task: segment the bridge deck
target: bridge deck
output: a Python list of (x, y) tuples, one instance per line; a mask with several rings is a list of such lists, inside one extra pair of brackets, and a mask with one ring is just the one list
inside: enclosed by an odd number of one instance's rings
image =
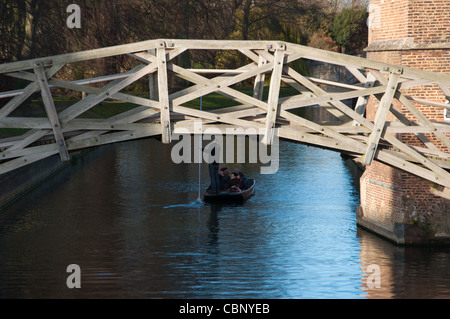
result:
[[(330, 149), (348, 154), (367, 166), (375, 159), (446, 187), (450, 187), (450, 122), (430, 121), (423, 112), (425, 106), (442, 111), (450, 107), (444, 100), (450, 98), (450, 75), (425, 71), (312, 48), (290, 43), (271, 41), (158, 40), (142, 42), (17, 62), (0, 64), (0, 75), (26, 80), (30, 83), (22, 89), (0, 93), (0, 98), (7, 101), (0, 111), (0, 127), (19, 129), (17, 135), (0, 140), (0, 174), (56, 154), (63, 160), (69, 160), (71, 151), (115, 142), (160, 135), (163, 143), (169, 143), (174, 132), (188, 129), (194, 134), (195, 121), (202, 120), (201, 129), (217, 128), (254, 129), (255, 134), (264, 134), (263, 143), (270, 144), (275, 134), (284, 139)], [(247, 63), (236, 69), (228, 70), (183, 68), (176, 63), (178, 56), (189, 50), (208, 50), (232, 52), (243, 57)], [(67, 82), (61, 74), (72, 66), (84, 61), (100, 59), (125, 55), (132, 66), (129, 71)], [(291, 65), (299, 59), (313, 60), (345, 67), (357, 81), (351, 84), (310, 77), (301, 74)], [(104, 119), (85, 118), (83, 114), (105, 100), (131, 103), (137, 107)], [(235, 101), (236, 105), (212, 111), (201, 110), (185, 106), (188, 102), (214, 92), (219, 93)], [(36, 92), (41, 93), (45, 117), (21, 116), (15, 116), (17, 110), (24, 107)], [(61, 110), (55, 107), (52, 91), (60, 89), (83, 93), (85, 97)], [(295, 114), (295, 110), (306, 106), (316, 106), (333, 115), (333, 121), (319, 122)], [(143, 77), (148, 77), (150, 84), (150, 99), (128, 93), (125, 89)], [(420, 99), (407, 94), (410, 90), (424, 86), (439, 91), (443, 97), (440, 101)], [(375, 121), (369, 121), (364, 116), (368, 97), (380, 99)], [(243, 93), (235, 86), (252, 81), (254, 88), (252, 96)], [(190, 86), (178, 89), (171, 86), (173, 76), (189, 82)], [(280, 97), (281, 85), (293, 87), (295, 95)], [(407, 144), (401, 137), (407, 134), (416, 136), (421, 144)], [(357, 99), (356, 108), (351, 108), (343, 101)], [(407, 117), (394, 106), (394, 101), (409, 113)], [(264, 85), (269, 82), (267, 99), (263, 99)]]

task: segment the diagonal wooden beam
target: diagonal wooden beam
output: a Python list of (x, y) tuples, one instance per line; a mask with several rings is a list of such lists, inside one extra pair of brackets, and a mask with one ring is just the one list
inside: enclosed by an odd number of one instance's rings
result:
[[(389, 134), (384, 134), (383, 137), (385, 140), (412, 158), (418, 161), (420, 164), (425, 166), (435, 173), (435, 178), (434, 182), (439, 183), (443, 183), (443, 181), (450, 182), (450, 174), (437, 165), (420, 154), (407, 145), (403, 143), (393, 136)], [(329, 102), (340, 111), (350, 118), (356, 121), (370, 130), (373, 131), (375, 125), (340, 101)], [(316, 91), (314, 93), (318, 95), (325, 95), (326, 92), (313, 84), (309, 80), (304, 78), (302, 75), (294, 73), (296, 80), (302, 84), (309, 89), (313, 89)]]
[(32, 163), (57, 154), (59, 152), (56, 150), (52, 150), (47, 152), (41, 153), (34, 153), (30, 155), (11, 160), (4, 163), (0, 164), (0, 175), (14, 170)]
[(278, 112), (278, 103), (281, 81), (282, 73), (284, 64), (285, 50), (285, 46), (281, 46), (276, 48), (274, 56), (274, 64), (271, 77), (269, 89), (268, 104), (268, 111), (266, 117), (265, 132), (261, 142), (266, 145), (271, 145), (274, 135), (273, 131), (275, 127), (275, 124)]
[[(176, 100), (190, 94), (195, 94), (198, 90), (202, 90), (206, 87), (211, 87), (215, 88), (215, 91), (242, 104), (254, 105), (264, 110), (267, 110), (267, 103), (266, 103), (225, 85), (220, 85), (219, 82), (230, 80), (230, 75), (222, 75), (209, 79), (191, 70), (185, 69), (173, 63), (167, 63), (167, 69), (174, 72), (179, 77), (195, 84), (197, 84), (173, 93), (168, 96), (170, 101)], [(150, 63), (157, 58), (146, 52), (140, 52), (132, 55), (143, 62)], [(238, 75), (239, 74), (252, 71), (257, 67), (252, 63), (251, 63), (236, 70)]]
[(60, 156), (62, 161), (70, 161), (70, 156), (68, 152), (66, 144), (62, 130), (53, 100), (49, 87), (47, 77), (42, 62), (35, 63), (34, 69), (41, 91), (42, 98), (48, 118), (51, 124)]
[[(235, 100), (240, 103), (249, 105), (253, 105), (263, 110), (267, 110), (267, 103), (234, 89), (226, 86), (222, 87), (222, 86), (216, 91), (219, 93), (230, 98)], [(212, 84), (210, 82), (217, 83), (220, 79), (215, 78), (211, 80), (207, 78), (188, 70), (182, 68), (174, 64), (170, 63), (168, 66), (169, 69), (174, 71), (177, 75), (192, 82), (197, 84), (196, 87), (199, 87)], [(171, 94), (169, 98), (173, 98), (178, 92)]]
[[(313, 94), (317, 97), (322, 97), (328, 95), (328, 93), (320, 88), (305, 77), (289, 67), (285, 67), (285, 73), (293, 79), (301, 84)], [(341, 121), (345, 123), (351, 120), (351, 117), (339, 110), (333, 107), (329, 107), (329, 105), (335, 106), (335, 104), (341, 102), (339, 101), (335, 102), (331, 101), (322, 107), (330, 113), (335, 116)]]
[(12, 151), (21, 149), (38, 140), (42, 137), (50, 133), (52, 131), (46, 130), (38, 129), (34, 129), (30, 131), (23, 135), (21, 140), (15, 143), (6, 150), (8, 151)]
[(215, 81), (212, 79), (209, 84), (204, 86), (203, 88), (199, 87), (194, 91), (178, 97), (173, 100), (173, 105), (180, 105), (187, 102), (199, 97), (206, 95), (213, 92), (222, 90), (223, 88), (228, 87), (234, 84), (248, 79), (255, 76), (260, 73), (270, 71), (273, 67), (273, 62), (272, 62), (235, 76), (229, 77), (224, 78), (219, 81)]
[[(177, 76), (195, 84), (197, 84), (181, 90), (170, 94), (169, 99), (173, 100), (177, 99), (186, 95), (191, 94), (208, 86), (213, 86), (217, 87), (216, 92), (220, 93), (228, 96), (226, 92), (229, 88), (226, 86), (218, 86), (217, 84), (225, 80), (230, 79), (230, 76), (226, 75), (221, 75), (210, 79), (202, 76), (189, 70), (180, 67), (174, 64), (170, 63), (169, 65), (169, 69), (177, 74)], [(252, 64), (245, 66), (239, 69), (246, 69), (246, 71), (255, 69)]]
[[(227, 76), (218, 76), (212, 79), (209, 79), (192, 71), (192, 70), (185, 69), (173, 63), (167, 63), (167, 69), (174, 72), (179, 77), (197, 85), (195, 85), (169, 95), (169, 100), (172, 100), (187, 94), (193, 93), (197, 90), (209, 85), (213, 85), (230, 78)], [(267, 110), (267, 103), (234, 89), (226, 86), (221, 86), (217, 88), (217, 92), (225, 96), (245, 105), (253, 105), (265, 111)], [(133, 55), (137, 57), (142, 61), (149, 63), (155, 59), (147, 53), (142, 52)], [(248, 71), (253, 69), (251, 64), (238, 69)]]
[(141, 65), (135, 68), (130, 74), (127, 78), (120, 80), (116, 80), (110, 83), (103, 88), (100, 94), (96, 95), (91, 95), (80, 101), (76, 103), (64, 111), (60, 113), (60, 118), (63, 123), (67, 122), (81, 114), (85, 112), (94, 106), (115, 94), (127, 86), (141, 78), (147, 74), (153, 71), (157, 68), (156, 63), (152, 63), (146, 66)]
[[(53, 78), (48, 81), (56, 87), (69, 89), (75, 91), (81, 92), (85, 92), (89, 94), (98, 95), (102, 94), (104, 91), (104, 89), (91, 86), (82, 85), (58, 79)], [(156, 101), (124, 93), (119, 92), (110, 96), (111, 99), (115, 99), (121, 101), (127, 102), (138, 105), (144, 105), (151, 108), (159, 109), (159, 103)], [(61, 113), (64, 114), (64, 112)]]
[(368, 80), (368, 78), (359, 71), (356, 67), (347, 65), (346, 67), (349, 72), (352, 73), (352, 74), (358, 81), (362, 83), (366, 83)]
[[(434, 169), (430, 169), (425, 167), (422, 167), (420, 161), (418, 165), (407, 160), (402, 159), (401, 156), (385, 150), (378, 150), (377, 159), (378, 160), (392, 166), (404, 171), (423, 178), (433, 183), (441, 185), (445, 187), (450, 187), (450, 174), (443, 175)], [(445, 172), (441, 167), (440, 169)]]
[[(332, 101), (340, 101), (358, 97), (366, 97), (373, 94), (385, 93), (387, 86), (376, 86), (376, 87), (339, 93), (322, 93), (320, 91), (316, 91), (317, 95), (307, 95), (303, 94), (280, 99), (283, 109), (289, 109), (313, 105), (324, 105), (328, 102), (331, 103), (335, 103)], [(304, 79), (307, 80), (306, 76)]]
[[(406, 96), (399, 92), (396, 95), (396, 97), (418, 120), (422, 125), (427, 126), (434, 126), (432, 122), (420, 111), (412, 104)], [(450, 149), (450, 140), (446, 135), (441, 133), (436, 129), (433, 133), (435, 136), (439, 138), (442, 143)]]
[[(300, 142), (336, 150), (343, 152), (348, 152), (353, 153), (353, 157), (357, 154), (363, 154), (365, 148), (361, 148), (361, 144), (356, 141), (353, 143), (348, 143), (339, 138), (333, 138), (325, 137), (298, 130), (297, 128), (292, 126), (288, 127), (282, 127), (278, 128), (280, 138), (284, 138)], [(450, 180), (449, 175), (443, 176), (435, 171), (421, 166), (421, 162), (416, 163), (412, 163), (399, 154), (385, 150), (377, 150), (377, 160), (410, 173), (421, 177), (432, 182), (446, 187), (450, 187)], [(335, 134), (330, 131), (323, 133), (331, 136)]]
[(345, 145), (353, 147), (361, 154), (365, 151), (365, 144), (352, 138), (342, 134), (336, 131), (335, 129), (321, 125), (289, 112), (284, 110), (280, 110), (280, 116), (281, 116), (290, 121), (292, 121), (310, 129), (320, 134), (326, 135), (334, 139), (336, 148), (342, 147), (342, 145)]
[(25, 88), (21, 94), (16, 96), (11, 100), (4, 106), (1, 108), (0, 113), (0, 118), (5, 118), (24, 102), (35, 92), (39, 89), (39, 84), (36, 82), (32, 82), (34, 83), (31, 83)]
[(168, 84), (167, 72), (166, 49), (166, 42), (161, 41), (157, 49), (157, 55), (158, 77), (158, 94), (160, 106), (160, 118), (161, 124), (162, 142), (166, 144), (170, 143), (171, 139), (170, 112), (170, 106)]
[(242, 127), (251, 127), (262, 128), (263, 126), (257, 122), (239, 119), (236, 116), (228, 114), (217, 114), (210, 112), (205, 111), (181, 106), (173, 105), (173, 111), (181, 113), (190, 116), (213, 121), (215, 122), (219, 122), (236, 125), (240, 125)]
[(397, 89), (398, 82), (401, 75), (402, 71), (401, 69), (396, 69), (390, 74), (388, 83), (386, 91), (381, 100), (381, 102), (375, 117), (374, 126), (368, 140), (367, 145), (368, 143), (367, 149), (363, 158), (363, 164), (367, 165), (371, 164), (377, 150), (381, 135), (385, 125), (386, 119), (390, 109), (394, 95)]
[[(400, 121), (406, 125), (413, 126), (428, 126), (433, 125), (409, 100), (407, 96), (406, 96), (399, 91), (397, 91), (395, 96), (403, 105), (409, 109), (412, 114), (416, 116), (417, 122), (408, 120), (405, 115), (399, 111), (394, 108), (391, 109), (391, 111)], [(417, 136), (427, 147), (435, 151), (440, 149), (423, 134), (419, 133)], [(378, 71), (372, 70), (371, 74), (372, 72), (379, 82), (384, 84), (389, 81)], [(448, 144), (448, 139), (441, 133), (437, 132), (437, 136)], [(419, 86), (424, 83), (416, 82), (416, 85)], [(403, 89), (403, 84), (398, 87)]]
[[(0, 119), (6, 117), (30, 97), (34, 93), (39, 90), (40, 86), (37, 80), (36, 82), (31, 83), (24, 89), (23, 89), (22, 93), (16, 96), (4, 106), (0, 110)], [(55, 65), (46, 71), (46, 79), (51, 77), (58, 72), (63, 65)]]
[[(271, 54), (267, 53), (268, 57), (264, 56), (263, 57), (272, 60), (261, 66), (255, 67), (253, 63), (247, 65), (236, 70), (239, 75), (232, 77), (228, 75), (220, 76), (210, 79), (208, 79), (209, 83), (205, 83), (200, 85), (196, 85), (180, 91), (171, 94), (170, 97), (174, 105), (180, 105), (195, 98), (214, 92), (226, 92), (229, 88), (229, 86), (262, 73), (269, 72), (272, 70), (274, 62)], [(257, 55), (252, 53), (244, 47), (238, 49), (249, 56), (252, 60), (256, 59)], [(286, 58), (286, 64), (300, 58), (300, 55), (296, 54), (292, 54)], [(253, 103), (259, 107), (264, 108), (267, 107), (261, 104), (259, 100), (253, 99)], [(267, 52), (267, 50), (255, 47), (257, 53)], [(231, 96), (237, 96), (236, 90), (235, 93)], [(270, 48), (276, 46), (271, 44)], [(279, 46), (285, 44), (278, 44)]]

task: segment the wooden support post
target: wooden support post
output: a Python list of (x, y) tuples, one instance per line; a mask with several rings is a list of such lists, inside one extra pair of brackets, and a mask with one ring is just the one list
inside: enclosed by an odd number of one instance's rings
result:
[[(358, 97), (357, 102), (355, 107), (355, 111), (359, 114), (364, 116), (368, 100), (368, 96), (362, 96)], [(370, 72), (367, 77), (367, 79), (363, 86), (366, 88), (372, 88), (375, 82), (375, 78)], [(358, 122), (354, 120), (353, 122), (353, 126), (361, 126)]]
[(158, 77), (158, 93), (160, 104), (160, 118), (162, 130), (162, 142), (166, 144), (171, 142), (171, 136), (170, 113), (170, 104), (168, 92), (167, 62), (166, 59), (166, 46), (165, 42), (160, 42), (157, 51)]
[(280, 45), (275, 51), (273, 67), (270, 83), (269, 89), (268, 104), (268, 108), (266, 117), (265, 132), (264, 136), (261, 142), (266, 145), (270, 145), (272, 141), (278, 110), (278, 103), (280, 88), (282, 74), (284, 62), (285, 50), (284, 45)]
[(363, 163), (366, 165), (370, 165), (374, 157), (376, 150), (378, 147), (379, 141), (383, 131), (388, 113), (394, 96), (397, 89), (398, 81), (402, 73), (402, 69), (395, 69), (390, 75), (386, 91), (381, 100), (381, 102), (375, 118), (374, 125), (371, 135), (369, 137), (367, 145), (368, 145), (366, 152), (363, 158)]
[(64, 137), (53, 100), (49, 87), (47, 77), (42, 63), (39, 62), (34, 65), (34, 70), (37, 77), (37, 80), (41, 89), (41, 93), (47, 116), (51, 124), (60, 156), (62, 161), (70, 161), (70, 156), (68, 152)]
[[(265, 79), (265, 75), (264, 73), (260, 73), (255, 77), (254, 88), (253, 97), (259, 100), (262, 100), (263, 96), (264, 85)], [(264, 57), (260, 55), (259, 57), (258, 66), (262, 66), (268, 62)]]
[[(158, 92), (158, 82), (157, 73), (155, 72), (156, 73), (151, 73), (149, 76), (149, 81), (150, 99), (156, 101), (160, 100), (159, 99)], [(149, 51), (148, 49), (148, 54), (153, 55), (151, 56), (156, 56), (156, 49), (150, 49)]]

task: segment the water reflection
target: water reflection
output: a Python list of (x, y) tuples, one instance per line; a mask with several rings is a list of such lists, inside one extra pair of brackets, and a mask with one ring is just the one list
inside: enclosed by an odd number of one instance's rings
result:
[[(230, 164), (239, 167), (249, 176), (258, 178), (258, 188), (255, 195), (243, 205), (212, 205), (197, 202), (198, 190), (208, 187), (206, 166), (201, 168), (200, 184), (197, 165), (170, 163), (170, 147), (153, 140), (141, 140), (98, 149), (81, 159), (78, 165), (57, 175), (51, 180), (0, 212), (0, 297), (19, 298), (310, 298), (367, 298), (448, 297), (450, 284), (450, 251), (445, 249), (401, 248), (356, 228), (355, 206), (359, 204), (359, 195), (351, 174), (338, 153), (287, 143), (280, 143), (280, 171), (275, 175), (260, 175), (260, 164)], [(68, 289), (66, 267), (73, 263), (79, 264), (82, 271), (82, 289)], [(370, 289), (367, 285), (367, 265), (376, 264), (381, 267), (381, 287)]]
[(381, 270), (380, 283), (380, 288), (368, 289), (366, 281), (371, 272), (366, 272), (362, 282), (366, 293), (366, 297), (375, 299), (382, 298), (450, 298), (450, 248), (446, 247), (401, 247), (393, 245), (364, 230), (358, 230), (358, 236), (361, 240), (361, 261), (362, 269), (366, 270), (368, 266), (374, 264), (379, 265)]

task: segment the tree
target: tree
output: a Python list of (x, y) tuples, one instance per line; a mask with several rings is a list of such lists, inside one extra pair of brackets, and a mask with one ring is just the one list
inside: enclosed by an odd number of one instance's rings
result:
[[(8, 62), (60, 54), (158, 38), (193, 39), (276, 40), (298, 43), (306, 45), (313, 34), (319, 32), (328, 32), (336, 11), (326, 9), (330, 0), (141, 0), (113, 0), (76, 0), (81, 9), (81, 28), (69, 28), (66, 24), (68, 2), (57, 0), (0, 0), (0, 62)], [(88, 61), (74, 65), (68, 64), (57, 74), (67, 80), (81, 78), (89, 74), (104, 74), (121, 72), (132, 67), (135, 60), (126, 56), (119, 56), (100, 60), (95, 63)], [(178, 56), (178, 64), (187, 67), (193, 67), (193, 61), (201, 61), (209, 67), (235, 67), (247, 62), (242, 54), (225, 56), (224, 51), (190, 50)]]
[(338, 47), (335, 41), (329, 36), (324, 32), (316, 32), (310, 39), (308, 43), (308, 46), (324, 50), (334, 51), (338, 51)]
[(27, 22), (27, 11), (26, 2), (19, 0), (14, 0), (10, 1), (0, 1), (0, 8), (0, 63), (12, 61), (21, 59), (23, 56), (25, 40), (27, 32), (26, 30)]
[(280, 38), (286, 29), (291, 31), (298, 29), (299, 23), (303, 16), (310, 15), (313, 11), (315, 14), (319, 13), (324, 6), (326, 0), (234, 0), (235, 22), (235, 29), (232, 37), (236, 39), (251, 40), (271, 39), (287, 40)]
[(368, 36), (368, 30), (366, 22), (367, 21), (368, 13), (364, 7), (353, 7), (349, 8), (343, 8), (341, 12), (338, 14), (334, 20), (332, 28), (332, 36), (339, 46), (342, 51), (349, 54), (357, 54), (362, 53), (363, 49), (367, 46)]

